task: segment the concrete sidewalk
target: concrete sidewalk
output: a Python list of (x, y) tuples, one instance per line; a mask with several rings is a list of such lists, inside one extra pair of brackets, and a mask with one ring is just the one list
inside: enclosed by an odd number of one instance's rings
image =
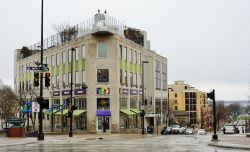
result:
[(218, 135), (219, 141), (212, 141), (207, 144), (210, 146), (214, 146), (224, 148), (239, 149), (250, 150), (250, 138), (248, 138), (247, 139), (246, 134), (230, 134), (232, 135), (228, 134), (228, 135), (221, 134)]

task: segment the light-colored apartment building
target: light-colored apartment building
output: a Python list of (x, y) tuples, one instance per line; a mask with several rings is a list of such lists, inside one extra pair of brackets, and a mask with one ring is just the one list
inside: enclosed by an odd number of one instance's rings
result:
[[(208, 123), (209, 119), (207, 118), (208, 110), (208, 102), (206, 93), (199, 90), (195, 88), (188, 84), (184, 83), (184, 81), (174, 81), (174, 84), (169, 84), (169, 104), (171, 113), (176, 114), (176, 116), (174, 116), (176, 120), (181, 120), (180, 124), (190, 126), (188, 127), (203, 128), (207, 128)], [(180, 117), (183, 119), (178, 119), (178, 117)]]
[[(73, 93), (74, 103), (78, 108), (73, 114), (73, 127), (74, 131), (84, 131), (90, 133), (102, 132), (104, 126), (107, 132), (117, 133), (118, 132), (136, 132), (140, 131), (141, 125), (141, 120), (138, 114), (142, 108), (146, 110), (145, 121), (145, 128), (149, 125), (156, 125), (156, 120), (164, 124), (165, 118), (167, 95), (167, 59), (159, 55), (154, 51), (150, 50), (150, 45), (145, 31), (127, 27), (112, 17), (105, 13), (98, 12), (94, 17), (75, 26), (64, 29), (57, 34), (50, 37), (44, 40), (44, 63), (48, 64), (49, 72), (51, 75), (51, 83), (49, 88), (44, 87), (44, 99), (49, 99), (49, 109), (44, 109), (44, 127), (46, 131), (52, 127), (51, 119), (53, 118), (54, 125), (67, 131), (69, 124), (67, 118), (68, 107), (67, 100), (70, 96), (71, 73), (73, 76)], [(27, 70), (27, 67), (36, 66), (35, 62), (39, 62), (40, 58), (39, 43), (29, 47), (30, 56), (24, 57), (20, 49), (15, 50), (15, 90), (25, 101), (34, 101), (35, 97), (39, 94), (39, 87), (34, 87), (34, 71)], [(141, 102), (142, 96), (142, 61), (147, 61), (150, 63), (144, 63), (144, 92), (146, 101), (143, 107)], [(73, 63), (73, 69), (70, 68)]]

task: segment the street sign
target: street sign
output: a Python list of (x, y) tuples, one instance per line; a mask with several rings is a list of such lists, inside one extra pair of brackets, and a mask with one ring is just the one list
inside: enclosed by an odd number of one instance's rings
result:
[(32, 102), (32, 112), (40, 112), (40, 104), (37, 102)]
[(48, 67), (28, 67), (25, 69), (29, 70), (33, 70), (33, 71), (38, 73), (42, 72), (46, 72), (50, 70), (49, 69)]

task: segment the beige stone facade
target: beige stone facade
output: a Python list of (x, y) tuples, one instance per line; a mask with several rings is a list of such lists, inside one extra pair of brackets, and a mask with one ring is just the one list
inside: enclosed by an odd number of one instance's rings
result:
[[(146, 112), (145, 119), (145, 127), (149, 125), (156, 126), (156, 119), (163, 124), (165, 120), (165, 116), (167, 96), (167, 59), (150, 50), (145, 31), (140, 32), (144, 34), (144, 44), (141, 45), (127, 38), (116, 28), (109, 26), (101, 25), (105, 27), (91, 29), (85, 33), (78, 27), (78, 35), (70, 40), (63, 43), (45, 47), (44, 54), (44, 63), (48, 64), (49, 72), (51, 74), (50, 87), (44, 89), (44, 99), (49, 99), (49, 109), (44, 112), (46, 119), (44, 120), (45, 130), (51, 129), (51, 114), (53, 109), (59, 111), (54, 114), (54, 123), (66, 130), (68, 126), (67, 113), (68, 106), (67, 101), (70, 96), (71, 71), (73, 71), (73, 91), (74, 103), (78, 108), (74, 114), (73, 112), (74, 120), (73, 128), (91, 133), (103, 132), (104, 123), (106, 130), (113, 133), (123, 132), (138, 132), (141, 127), (140, 118), (138, 114), (142, 107), (141, 97), (142, 95), (141, 81), (142, 75), (142, 61), (147, 61), (150, 63), (144, 64), (144, 79), (146, 106), (143, 106)], [(36, 67), (35, 62), (39, 62), (40, 56), (39, 51), (25, 58), (21, 57), (20, 49), (15, 50), (15, 89), (17, 93), (28, 101), (35, 101), (35, 96), (40, 94), (38, 87), (34, 87), (34, 71), (26, 69), (29, 67)], [(70, 59), (73, 52), (73, 62)], [(96, 24), (99, 26), (102, 19)], [(72, 52), (72, 47), (76, 50)], [(70, 68), (73, 63), (73, 69)], [(94, 22), (92, 26), (96, 26)], [(87, 85), (87, 88), (82, 87)]]

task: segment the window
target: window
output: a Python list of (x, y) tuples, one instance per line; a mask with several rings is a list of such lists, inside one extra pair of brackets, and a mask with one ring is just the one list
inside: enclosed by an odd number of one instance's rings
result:
[(141, 53), (139, 53), (138, 56), (138, 63), (141, 64)]
[(122, 45), (120, 45), (119, 48), (120, 50), (119, 51), (120, 55), (119, 53), (120, 57), (121, 60), (123, 56), (122, 52), (123, 54), (122, 49)]
[(155, 113), (161, 113), (161, 99), (155, 99)]
[(78, 100), (77, 98), (75, 105), (76, 103), (77, 108), (80, 110), (86, 110), (87, 108), (87, 102), (86, 98), (79, 98)]
[(86, 58), (86, 46), (84, 45), (82, 45), (82, 58)]
[(79, 52), (78, 48), (75, 48), (75, 60), (78, 61), (79, 59)]
[(178, 104), (177, 100), (175, 100), (175, 104)]
[(82, 71), (82, 82), (85, 83), (86, 83), (86, 71)]
[(133, 61), (133, 52), (131, 48), (130, 50), (130, 54), (129, 55), (131, 64)]
[(127, 72), (126, 70), (124, 76), (125, 74), (125, 84), (127, 85), (128, 84), (127, 79), (128, 79), (127, 76)]
[(59, 64), (60, 60), (59, 53), (57, 53), (56, 56), (56, 65), (59, 65), (60, 63)]
[(178, 109), (178, 106), (175, 106), (175, 111), (179, 110)]
[(137, 97), (131, 97), (130, 100), (130, 108), (132, 109), (136, 109), (137, 107)]
[(120, 109), (127, 109), (127, 98), (120, 98)]
[(137, 84), (137, 76), (135, 72), (134, 74), (133, 81), (133, 85), (136, 86)]
[(109, 73), (108, 69), (97, 69), (97, 82), (109, 82)]
[(71, 78), (71, 73), (68, 73), (68, 81), (70, 85), (72, 81)]
[(107, 57), (108, 47), (108, 45), (104, 43), (99, 43), (98, 46), (98, 57)]
[(163, 63), (162, 64), (162, 86), (163, 84), (162, 88), (163, 90), (167, 90), (167, 64)]
[(138, 83), (139, 87), (142, 87), (141, 80), (142, 78), (140, 73), (138, 76)]
[(120, 68), (120, 84), (123, 84), (123, 72)]
[(54, 64), (55, 58), (53, 54), (51, 57), (51, 65), (54, 66), (55, 66), (55, 62)]
[(175, 93), (175, 97), (177, 97), (177, 93)]
[(133, 73), (131, 71), (130, 76), (130, 84), (132, 88), (133, 85)]
[(70, 50), (72, 49), (68, 50), (68, 62), (70, 63), (72, 58), (71, 54), (72, 56), (72, 50)]
[(75, 83), (78, 84), (79, 82), (79, 72), (75, 72)]
[(138, 52), (134, 51), (133, 60), (134, 58), (134, 63), (137, 63), (137, 53)]
[(69, 85), (68, 84), (66, 80), (66, 74), (63, 74), (63, 87), (65, 87), (65, 85)]
[(156, 85), (156, 89), (161, 89), (161, 79), (160, 66), (160, 62), (156, 60), (156, 64), (155, 73), (156, 74), (155, 77), (156, 83), (155, 81)]
[(127, 53), (128, 55), (127, 48), (126, 46), (124, 49), (124, 56), (125, 60), (129, 59), (126, 57), (128, 56)]
[(66, 63), (66, 55), (65, 51), (63, 51), (62, 56), (63, 64)]
[(109, 110), (110, 108), (110, 103), (109, 98), (98, 98), (97, 101), (97, 110)]
[(56, 76), (56, 84), (57, 88), (59, 88), (59, 84), (60, 76), (58, 76), (60, 75)]

